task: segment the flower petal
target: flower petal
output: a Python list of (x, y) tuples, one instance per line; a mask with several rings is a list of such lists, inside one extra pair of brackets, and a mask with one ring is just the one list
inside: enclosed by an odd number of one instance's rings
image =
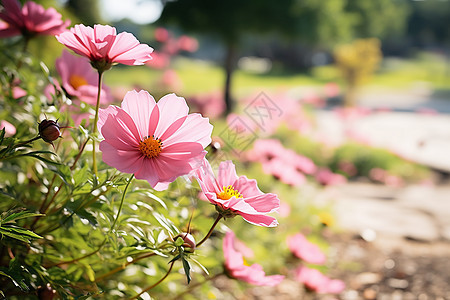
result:
[(148, 136), (149, 128), (149, 121), (151, 118), (152, 111), (156, 105), (154, 98), (146, 91), (142, 90), (140, 92), (132, 91), (128, 92), (123, 99), (121, 107), (128, 113), (133, 120), (139, 132), (139, 137), (141, 141)]

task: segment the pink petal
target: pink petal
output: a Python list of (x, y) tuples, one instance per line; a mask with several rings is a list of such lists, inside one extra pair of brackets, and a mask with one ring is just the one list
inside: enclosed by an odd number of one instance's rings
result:
[(277, 195), (271, 193), (267, 193), (252, 197), (245, 197), (245, 202), (252, 206), (255, 210), (261, 213), (270, 213), (275, 211), (279, 209), (280, 204), (280, 200), (278, 199)]
[(157, 174), (154, 160), (145, 158), (141, 168), (136, 172), (135, 173), (135, 177), (138, 179), (142, 179), (148, 181), (150, 185), (154, 188), (157, 184), (159, 180), (158, 174)]
[(118, 110), (116, 115), (109, 114), (109, 115), (101, 129), (101, 132), (106, 141), (112, 146), (120, 150), (131, 151), (137, 151), (140, 153), (138, 149), (139, 143), (139, 135), (137, 131), (136, 127), (132, 119), (126, 112), (122, 110)]
[(149, 130), (149, 121), (152, 117), (151, 118), (152, 111), (156, 105), (154, 98), (146, 91), (142, 90), (140, 92), (132, 91), (128, 92), (125, 96), (122, 103), (122, 107), (130, 116), (133, 120), (139, 132), (139, 136), (141, 140), (148, 136)]
[(97, 125), (99, 131), (101, 132), (104, 124), (109, 115), (113, 115), (114, 116), (119, 112), (120, 108), (116, 106), (111, 105), (104, 109), (99, 109), (99, 119)]
[[(182, 142), (187, 141), (192, 142), (196, 142), (200, 143), (204, 147), (211, 143), (211, 134), (214, 127), (209, 123), (209, 119), (203, 117), (199, 114), (189, 114), (186, 119), (182, 126), (174, 133), (163, 141), (167, 145), (177, 142)], [(158, 124), (158, 130), (160, 130), (160, 126)]]
[(254, 215), (242, 213), (239, 213), (246, 221), (252, 224), (267, 227), (274, 227), (278, 225), (278, 221), (274, 218), (270, 216), (264, 215)]
[(258, 196), (263, 194), (259, 189), (257, 186), (257, 181), (253, 179), (249, 179), (245, 176), (241, 176), (235, 180), (232, 184), (245, 198)]
[(145, 44), (140, 44), (138, 40), (131, 33), (123, 32), (117, 36), (109, 51), (108, 55), (111, 60), (115, 62), (124, 64), (129, 65), (142, 65), (147, 61), (151, 59), (152, 48)]
[(118, 170), (122, 172), (129, 173), (135, 173), (138, 169), (142, 167), (143, 163), (143, 159), (139, 152), (126, 150), (120, 150), (111, 145), (105, 140), (100, 143), (99, 147), (102, 152), (102, 158), (105, 163), (116, 168)]
[(224, 161), (220, 163), (217, 178), (218, 183), (221, 188), (231, 185), (238, 179), (238, 177), (236, 173), (235, 166), (232, 162), (233, 161), (227, 160), (229, 161)]
[(181, 143), (173, 144), (169, 146), (163, 148), (162, 152), (160, 153), (160, 157), (168, 158), (174, 160), (182, 160), (186, 161), (192, 158), (197, 156), (203, 152), (203, 147), (199, 143), (191, 142), (183, 142)]
[(160, 115), (158, 127), (155, 131), (155, 136), (161, 137), (166, 130), (177, 120), (188, 115), (189, 109), (184, 98), (178, 97), (174, 94), (168, 94), (160, 99), (157, 104), (159, 109)]

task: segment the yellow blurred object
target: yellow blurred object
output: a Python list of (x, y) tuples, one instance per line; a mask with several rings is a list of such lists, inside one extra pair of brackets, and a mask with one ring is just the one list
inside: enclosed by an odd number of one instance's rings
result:
[(364, 81), (368, 79), (377, 69), (382, 59), (381, 42), (375, 38), (371, 38), (367, 39), (360, 39), (356, 40), (352, 43), (339, 46), (334, 50), (334, 56), (336, 65), (347, 84), (347, 89), (344, 100), (345, 106), (355, 106), (356, 104), (355, 92), (357, 87)]
[(332, 214), (328, 212), (322, 212), (318, 215), (320, 223), (324, 225), (325, 226), (329, 227), (333, 225), (335, 220)]

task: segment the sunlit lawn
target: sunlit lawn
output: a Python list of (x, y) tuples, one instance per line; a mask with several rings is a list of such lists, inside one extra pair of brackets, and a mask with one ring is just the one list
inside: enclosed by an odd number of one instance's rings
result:
[[(444, 59), (435, 55), (423, 54), (412, 60), (406, 60), (389, 58), (385, 60), (376, 74), (366, 82), (366, 86), (384, 87), (391, 89), (408, 89), (419, 83), (426, 83), (432, 88), (442, 90), (450, 89), (450, 64)], [(279, 73), (257, 74), (241, 70), (236, 70), (233, 80), (233, 92), (238, 95), (263, 88), (268, 90), (275, 89), (288, 89), (309, 86), (319, 86), (328, 82), (335, 82), (343, 86), (344, 82), (340, 79), (339, 73), (333, 65), (316, 67), (308, 73)], [(182, 82), (182, 93), (188, 95), (222, 90), (224, 82), (224, 73), (221, 67), (215, 64), (203, 61), (182, 58), (175, 61), (173, 66)], [(131, 88), (138, 86), (142, 88), (151, 90), (155, 87), (162, 74), (162, 70), (155, 70), (145, 66), (130, 68), (122, 66), (116, 66), (106, 74), (105, 81), (112, 86), (124, 86)]]

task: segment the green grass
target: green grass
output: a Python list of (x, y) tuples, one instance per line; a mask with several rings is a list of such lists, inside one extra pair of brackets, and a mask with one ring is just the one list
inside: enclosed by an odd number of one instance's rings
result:
[[(410, 60), (387, 58), (373, 77), (365, 83), (365, 86), (385, 87), (391, 89), (401, 89), (410, 88), (419, 82), (426, 82), (431, 88), (436, 89), (445, 94), (450, 88), (450, 64), (443, 58), (436, 55), (424, 53)], [(297, 88), (303, 86), (319, 86), (327, 82), (336, 82), (343, 87), (344, 83), (341, 79), (338, 70), (331, 65), (314, 68), (309, 74), (288, 72), (280, 73), (256, 74), (236, 69), (233, 79), (233, 93), (238, 96), (252, 92), (256, 89), (275, 90)], [(224, 84), (224, 73), (221, 67), (215, 64), (203, 61), (180, 58), (174, 60), (173, 66), (182, 81), (182, 87), (180, 94), (189, 95), (214, 91), (222, 91)], [(112, 86), (125, 86), (129, 88), (139, 87), (151, 91), (158, 88), (158, 81), (162, 75), (162, 71), (149, 68), (145, 66), (131, 67), (118, 65), (105, 74), (105, 82)]]

